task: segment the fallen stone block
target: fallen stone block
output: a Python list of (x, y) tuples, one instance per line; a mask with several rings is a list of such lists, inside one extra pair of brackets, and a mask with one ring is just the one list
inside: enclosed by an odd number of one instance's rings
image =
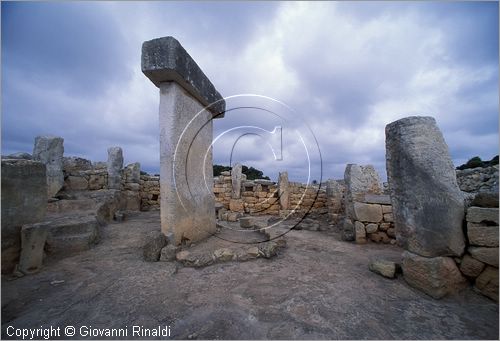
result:
[(383, 260), (375, 260), (369, 264), (369, 270), (373, 272), (381, 275), (387, 278), (394, 278), (396, 273), (397, 264), (394, 262)]
[(159, 261), (172, 261), (176, 259), (176, 255), (179, 250), (179, 247), (177, 247), (174, 245), (170, 243), (169, 243), (161, 249)]
[(167, 239), (165, 235), (161, 232), (155, 232), (149, 236), (148, 242), (144, 245), (143, 250), (143, 254), (144, 260), (151, 262), (155, 262), (159, 260), (161, 251), (167, 244)]

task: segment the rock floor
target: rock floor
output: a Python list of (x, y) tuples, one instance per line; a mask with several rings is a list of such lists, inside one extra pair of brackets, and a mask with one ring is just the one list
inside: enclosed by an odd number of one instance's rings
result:
[(181, 267), (175, 262), (148, 263), (142, 260), (142, 247), (149, 232), (159, 229), (159, 212), (144, 212), (133, 216), (124, 222), (110, 224), (104, 228), (102, 242), (92, 249), (58, 261), (48, 261), (41, 273), (12, 280), (2, 276), (2, 338), (7, 340), (6, 328), (10, 326), (24, 328), (76, 326), (77, 330), (76, 340), (80, 326), (96, 328), (128, 328), (130, 338), (133, 325), (155, 328), (170, 325), (171, 338), (230, 339), (498, 339), (498, 305), (468, 288), (458, 296), (435, 300), (409, 287), (400, 276), (391, 281), (367, 270), (370, 260), (379, 258), (398, 261), (402, 250), (395, 246), (374, 244), (360, 245), (343, 242), (335, 232), (292, 231), (286, 235), (287, 245), (275, 258), (236, 262), (219, 263), (202, 268)]

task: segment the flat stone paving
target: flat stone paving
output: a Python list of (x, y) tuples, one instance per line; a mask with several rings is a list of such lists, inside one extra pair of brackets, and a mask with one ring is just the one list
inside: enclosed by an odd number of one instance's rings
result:
[(402, 251), (394, 246), (373, 244), (361, 245), (343, 242), (335, 232), (292, 231), (286, 235), (287, 247), (275, 258), (238, 262), (220, 263), (202, 268), (179, 267), (176, 263), (148, 263), (142, 260), (142, 246), (149, 231), (159, 230), (159, 212), (138, 213), (123, 223), (113, 223), (104, 228), (102, 242), (93, 249), (65, 259), (47, 263), (41, 273), (9, 281), (7, 277), (2, 277), (2, 338), (8, 338), (5, 332), (7, 326), (36, 328), (40, 326), (84, 326), (95, 328), (121, 328), (139, 325), (150, 328), (169, 324), (172, 338), (230, 339), (498, 339), (498, 305), (469, 288), (459, 296), (435, 300), (409, 287), (400, 276), (395, 280), (386, 279), (368, 270), (369, 261), (377, 257), (398, 260)]

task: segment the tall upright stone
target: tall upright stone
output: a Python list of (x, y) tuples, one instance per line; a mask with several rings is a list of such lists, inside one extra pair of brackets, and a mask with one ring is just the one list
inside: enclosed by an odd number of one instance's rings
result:
[(288, 210), (289, 208), (289, 183), (288, 174), (285, 170), (285, 172), (280, 172), (279, 175), (278, 184), (278, 188), (279, 192), (278, 193), (280, 200), (280, 208), (283, 210)]
[(36, 161), (17, 159), (19, 160), (2, 160), (1, 165), (2, 174), (1, 179), (1, 261), (2, 273), (10, 273), (19, 259), (21, 248), (21, 229), (23, 225), (40, 222), (45, 219), (47, 208), (47, 187), (46, 166), (40, 162)]
[(124, 162), (122, 149), (119, 147), (109, 147), (108, 150), (107, 171), (108, 173), (108, 189), (121, 189), (121, 173), (123, 166), (123, 162)]
[(35, 141), (32, 159), (35, 161), (39, 161), (46, 165), (47, 189), (48, 198), (55, 196), (64, 185), (63, 164), (64, 145), (63, 147), (64, 140), (62, 137), (50, 136), (36, 136)]
[(361, 166), (356, 164), (347, 164), (344, 175), (344, 180), (346, 188), (345, 197), (345, 203), (346, 215), (349, 217), (355, 217), (354, 206), (354, 202), (358, 201), (360, 202), (364, 201), (365, 194), (381, 194), (382, 191), (380, 179), (378, 174), (372, 165)]
[(426, 257), (449, 256), (461, 256), (465, 247), (462, 225), (464, 217), (464, 198), (457, 184), (455, 169), (449, 154), (448, 147), (433, 117), (407, 117), (386, 125), (386, 164), (393, 208), (393, 214), (398, 242), (407, 250), (418, 255)]
[(232, 198), (235, 199), (240, 199), (241, 197), (241, 192), (242, 172), (242, 166), (240, 163), (236, 163), (232, 168), (231, 172), (232, 190)]
[(159, 120), (160, 124), (160, 195), (161, 229), (164, 234), (173, 233), (175, 244), (194, 242), (205, 238), (216, 232), (214, 208), (212, 157), (213, 119), (223, 117), (225, 109), (225, 102), (213, 85), (196, 63), (175, 38), (165, 37), (144, 42), (142, 48), (142, 71), (160, 90)]

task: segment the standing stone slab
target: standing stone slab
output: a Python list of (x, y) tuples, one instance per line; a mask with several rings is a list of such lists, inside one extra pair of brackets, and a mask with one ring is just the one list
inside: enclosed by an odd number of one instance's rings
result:
[(278, 185), (278, 189), (279, 193), (278, 193), (280, 200), (280, 208), (283, 210), (288, 210), (289, 208), (289, 185), (288, 174), (285, 170), (285, 172), (280, 172), (279, 174)]
[(237, 199), (241, 198), (241, 191), (242, 171), (242, 166), (240, 163), (236, 163), (232, 168), (231, 172), (232, 192), (232, 197), (233, 199)]
[(345, 199), (345, 207), (347, 216), (351, 218), (355, 216), (354, 207), (354, 202), (363, 202), (364, 200), (365, 194), (381, 194), (382, 192), (379, 175), (371, 165), (362, 166), (355, 164), (348, 164), (345, 169), (344, 178), (346, 188)]
[(175, 244), (194, 242), (208, 237), (216, 231), (214, 208), (212, 156), (213, 117), (222, 117), (225, 110), (225, 102), (206, 76), (177, 40), (172, 37), (165, 37), (144, 42), (142, 48), (142, 71), (160, 90), (159, 120), (160, 124), (160, 196), (161, 228), (163, 233), (173, 232)]
[(28, 274), (39, 271), (42, 265), (45, 242), (46, 242), (49, 227), (47, 223), (38, 223), (34, 224), (30, 224), (22, 226), (21, 235), (21, 243), (22, 247), (18, 269), (21, 273)]
[(36, 136), (33, 153), (33, 160), (42, 162), (46, 166), (47, 188), (47, 193), (49, 198), (55, 196), (64, 185), (63, 162), (64, 147), (63, 145), (64, 139), (60, 137), (50, 136)]
[(448, 148), (440, 131), (433, 117), (409, 117), (394, 122), (386, 126), (386, 162), (388, 178), (390, 186), (394, 220), (398, 242), (406, 249), (412, 252), (426, 257), (447, 256), (459, 256), (463, 253), (465, 245), (462, 224), (464, 216), (464, 198), (457, 184), (455, 169), (449, 154)]
[(20, 232), (23, 225), (39, 222), (45, 219), (47, 208), (47, 189), (46, 166), (40, 162), (25, 160), (2, 160), (1, 173), (1, 249), (2, 273), (8, 273), (12, 271), (19, 258), (21, 247), (21, 239)]
[(121, 189), (121, 171), (123, 167), (123, 153), (121, 147), (109, 147), (108, 150), (108, 159), (107, 163), (108, 179), (108, 189)]

